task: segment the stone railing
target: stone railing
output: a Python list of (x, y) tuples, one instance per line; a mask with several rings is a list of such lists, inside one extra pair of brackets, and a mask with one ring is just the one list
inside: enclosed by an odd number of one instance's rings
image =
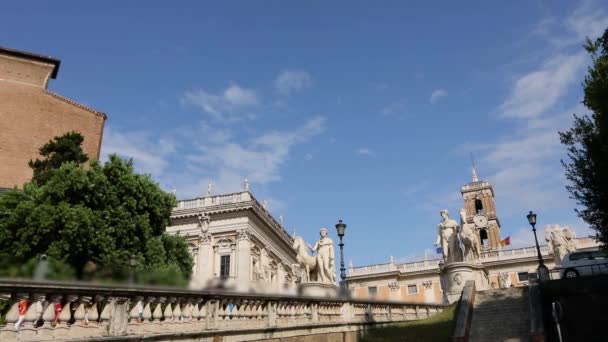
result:
[(441, 261), (441, 259), (433, 259), (431, 260), (425, 260), (413, 262), (397, 264), (390, 263), (370, 265), (366, 266), (356, 267), (349, 269), (349, 276), (353, 276), (360, 275), (380, 273), (393, 271), (408, 272), (424, 271), (428, 270), (439, 269), (439, 264)]
[[(397, 270), (403, 273), (433, 270), (439, 270), (439, 264), (443, 261), (440, 259), (433, 259), (431, 260), (423, 260), (415, 262), (396, 264), (391, 263), (377, 264), (358, 267), (350, 268), (348, 274), (350, 276), (373, 274), (393, 271)], [(518, 259), (530, 257), (537, 257), (536, 247), (527, 247), (523, 248), (507, 249), (489, 251), (483, 251), (480, 255), (482, 263)], [(599, 244), (595, 239), (588, 237), (576, 238), (576, 242), (577, 249), (597, 247)], [(541, 245), (540, 247), (542, 256), (549, 256), (548, 245)]]
[(288, 329), (295, 327), (313, 328), (325, 325), (349, 325), (414, 320), (429, 317), (443, 310), (445, 306), (396, 302), (285, 296), (185, 290), (173, 288), (120, 287), (105, 285), (81, 283), (44, 283), (6, 279), (0, 279), (0, 301), (8, 301), (10, 308), (6, 316), (6, 325), (0, 327), (0, 341), (29, 341), (111, 339), (118, 336), (171, 340), (177, 334), (183, 338), (200, 338), (227, 331), (234, 335), (240, 331)]
[[(530, 257), (537, 257), (537, 252), (536, 247), (524, 247), (526, 248), (521, 248), (506, 250), (486, 251), (481, 253), (480, 255), (482, 263), (486, 262), (490, 262), (506, 260), (518, 259)], [(548, 249), (547, 245), (543, 245), (539, 247), (542, 255), (548, 255)]]
[(251, 194), (248, 191), (221, 195), (212, 195), (204, 197), (192, 199), (181, 200), (177, 201), (176, 209), (201, 208), (244, 202), (248, 202), (252, 200)]

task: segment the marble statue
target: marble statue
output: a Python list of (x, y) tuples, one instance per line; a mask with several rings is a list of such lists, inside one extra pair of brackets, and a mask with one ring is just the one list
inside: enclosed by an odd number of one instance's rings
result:
[(501, 288), (507, 288), (511, 287), (512, 284), (510, 275), (509, 274), (505, 272), (502, 272), (498, 274), (499, 286)]
[(438, 225), (438, 234), (436, 242), (433, 246), (438, 247), (441, 245), (444, 263), (448, 263), (462, 261), (462, 254), (458, 240), (458, 232), (459, 228), (458, 223), (454, 220), (449, 218), (449, 214), (447, 210), (442, 210), (440, 213), (442, 220)]
[(469, 262), (480, 263), (481, 244), (477, 235), (469, 224), (464, 224), (459, 234), (460, 239), (464, 248), (463, 256), (464, 260)]
[[(297, 253), (297, 261), (305, 273), (303, 282), (317, 282), (327, 284), (335, 284), (336, 280), (335, 267), (334, 259), (335, 260), (333, 241), (327, 236), (328, 232), (326, 228), (320, 229), (320, 239), (312, 246), (308, 244), (300, 237), (295, 237), (292, 247)], [(316, 256), (308, 255), (307, 248), (316, 253)]]
[(560, 266), (564, 257), (567, 253), (572, 252), (576, 250), (575, 241), (575, 233), (571, 228), (567, 227), (560, 227), (559, 225), (555, 225), (553, 228), (549, 227), (546, 228), (546, 236), (549, 232), (549, 239), (548, 244), (550, 253), (552, 252), (554, 257), (554, 261), (557, 266)]
[(249, 191), (250, 189), (250, 187), (249, 182), (247, 177), (245, 177), (244, 182), (244, 191)]
[(321, 228), (320, 233), (320, 238), (314, 246), (307, 245), (312, 252), (317, 252), (316, 260), (317, 258), (317, 278), (319, 282), (330, 284), (334, 284), (336, 281), (335, 267), (334, 263), (335, 257), (333, 242), (328, 236), (328, 230), (325, 228)]
[(464, 249), (463, 254), (463, 260), (476, 263), (480, 263), (481, 244), (479, 240), (479, 236), (474, 229), (472, 224), (466, 224), (466, 212), (465, 208), (460, 210), (461, 228), (459, 234), (460, 240)]
[(302, 278), (302, 282), (306, 283), (317, 280), (316, 278), (317, 260), (314, 256), (309, 255), (306, 248), (307, 244), (302, 237), (296, 236), (294, 231), (294, 234), (292, 247), (296, 252), (296, 259), (301, 269), (303, 270), (304, 274)]
[(209, 196), (213, 194), (213, 183), (209, 182), (211, 183), (208, 183), (207, 190), (207, 196)]
[(547, 225), (545, 228), (545, 241), (547, 245), (549, 254), (553, 254), (553, 245), (551, 241), (551, 234), (552, 230), (551, 225)]

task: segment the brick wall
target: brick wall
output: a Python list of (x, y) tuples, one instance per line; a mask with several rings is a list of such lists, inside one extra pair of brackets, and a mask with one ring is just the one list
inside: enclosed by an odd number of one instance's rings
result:
[[(72, 130), (80, 132), (84, 137), (83, 150), (93, 159), (98, 159), (100, 150), (105, 119), (105, 115), (49, 92), (45, 89), (46, 81), (51, 70), (40, 63), (21, 63), (0, 54), (0, 187), (12, 188), (16, 186), (21, 188), (23, 184), (31, 179), (32, 172), (27, 164), (29, 160), (39, 157), (38, 149), (50, 140)], [(24, 81), (30, 79), (29, 83)]]

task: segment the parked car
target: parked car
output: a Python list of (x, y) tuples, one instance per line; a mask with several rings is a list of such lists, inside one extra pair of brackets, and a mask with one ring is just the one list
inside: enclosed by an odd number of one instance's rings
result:
[(560, 276), (562, 278), (575, 278), (580, 276), (584, 276), (600, 274), (608, 274), (608, 251), (574, 251), (576, 252), (571, 252), (565, 255), (561, 265)]

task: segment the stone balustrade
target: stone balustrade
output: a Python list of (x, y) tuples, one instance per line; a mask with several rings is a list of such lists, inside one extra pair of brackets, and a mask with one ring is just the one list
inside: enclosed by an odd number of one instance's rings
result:
[(177, 201), (176, 209), (201, 208), (223, 205), (236, 203), (247, 202), (252, 201), (253, 196), (247, 191), (235, 193), (220, 195), (209, 195), (209, 196), (192, 199), (181, 200)]
[[(0, 301), (8, 302), (10, 307), (6, 317), (6, 325), (0, 327), (0, 341), (29, 341), (111, 339), (117, 336), (147, 337), (164, 335), (166, 340), (171, 340), (175, 334), (182, 336), (202, 333), (217, 334), (222, 331), (233, 332), (300, 327), (317, 327), (325, 325), (348, 325), (372, 322), (376, 323), (414, 320), (431, 316), (443, 310), (444, 306), (381, 301), (286, 296), (186, 290), (174, 288), (148, 287), (128, 287), (83, 283), (38, 282), (8, 279), (0, 279)], [(25, 310), (20, 313), (20, 306)]]
[[(439, 271), (439, 265), (443, 259), (433, 259), (414, 262), (396, 264), (388, 263), (369, 265), (351, 268), (349, 269), (348, 276), (352, 276), (372, 274), (388, 272), (397, 270), (403, 273), (433, 270)], [(488, 251), (482, 251), (480, 257), (482, 263), (509, 260), (531, 257), (537, 258), (536, 246), (523, 248), (507, 249)], [(596, 247), (598, 243), (595, 239), (588, 237), (576, 238), (576, 243), (577, 249)], [(541, 245), (540, 247), (542, 256), (549, 256), (548, 245)]]

